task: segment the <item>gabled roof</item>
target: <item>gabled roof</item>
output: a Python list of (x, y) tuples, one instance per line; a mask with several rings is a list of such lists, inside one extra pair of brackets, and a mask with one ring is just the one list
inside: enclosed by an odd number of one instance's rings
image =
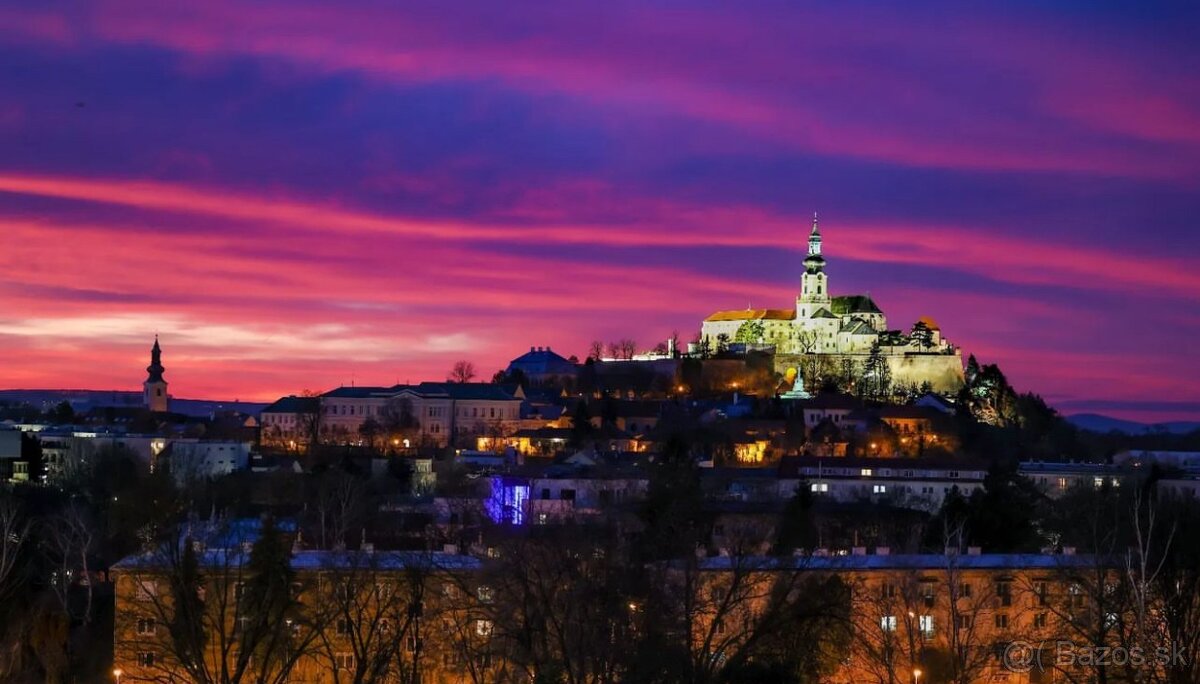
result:
[(260, 413), (315, 413), (319, 408), (319, 397), (301, 397), (292, 395), (281, 398), (263, 409)]
[(831, 301), (831, 307), (834, 314), (841, 315), (845, 315), (857, 313), (862, 313), (881, 314), (882, 312), (869, 295), (845, 295), (833, 297)]
[(818, 318), (825, 319), (835, 319), (839, 317), (835, 315), (828, 309), (823, 307), (813, 313), (809, 318), (818, 319)]
[(394, 391), (394, 388), (377, 387), (367, 386), (357, 386), (343, 387), (345, 386), (328, 391), (320, 396), (327, 398), (366, 398), (377, 396), (385, 395), (390, 391)]
[(862, 401), (848, 394), (838, 393), (821, 393), (810, 399), (799, 400), (798, 404), (801, 409), (823, 410), (834, 409), (843, 409), (848, 410), (858, 408), (864, 405)]
[(456, 400), (482, 400), (505, 401), (519, 401), (521, 397), (515, 396), (514, 392), (504, 386), (491, 383), (454, 383), (450, 382), (442, 383), (424, 382), (414, 387), (399, 387), (399, 391), (410, 391), (418, 396), (427, 397), (443, 397)]
[(839, 332), (855, 335), (875, 335), (876, 331), (868, 324), (863, 320), (855, 318), (843, 325)]
[(756, 320), (794, 320), (796, 316), (795, 309), (746, 309), (742, 310), (736, 310), (718, 311), (704, 320), (710, 322)]
[(699, 563), (700, 570), (727, 571), (736, 567), (761, 571), (780, 570), (841, 571), (970, 569), (974, 570), (1033, 569), (1048, 570), (1089, 568), (1103, 562), (1103, 558), (1087, 555), (1030, 554), (964, 554), (952, 555), (932, 554), (890, 555), (855, 555), (839, 556), (745, 557), (719, 556), (704, 558)]

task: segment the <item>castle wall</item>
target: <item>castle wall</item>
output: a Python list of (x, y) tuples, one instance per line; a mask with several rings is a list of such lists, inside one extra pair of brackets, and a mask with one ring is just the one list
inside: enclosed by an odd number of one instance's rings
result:
[[(885, 354), (884, 358), (888, 364), (893, 385), (904, 385), (913, 384), (919, 387), (928, 380), (935, 392), (948, 394), (957, 392), (963, 385), (963, 369), (961, 353), (956, 349), (953, 354), (917, 353)], [(800, 368), (804, 354), (776, 354), (774, 362), (776, 373), (785, 374), (789, 368)], [(839, 367), (843, 358), (852, 359), (860, 370), (868, 358), (868, 352), (858, 354), (832, 354), (822, 355), (829, 357), (833, 368)]]
[(955, 393), (962, 387), (964, 381), (962, 357), (959, 351), (955, 350), (954, 354), (907, 353), (902, 355), (889, 355), (884, 357), (888, 362), (893, 384), (914, 384), (919, 387), (927, 380), (932, 386), (934, 391), (940, 393)]

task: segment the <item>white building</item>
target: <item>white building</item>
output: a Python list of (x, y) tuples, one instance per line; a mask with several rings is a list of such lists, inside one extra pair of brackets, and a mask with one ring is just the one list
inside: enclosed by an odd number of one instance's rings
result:
[(461, 442), (473, 444), (476, 436), (508, 434), (516, 430), (520, 422), (520, 409), (524, 396), (523, 390), (489, 383), (426, 383), (416, 385), (399, 385), (391, 387), (341, 387), (320, 396), (322, 433), (332, 439), (357, 440), (361, 426), (369, 417), (383, 424), (392, 416), (406, 414), (414, 424), (412, 430), (416, 438), (438, 446)]
[(987, 469), (984, 464), (967, 460), (939, 461), (929, 459), (800, 457), (789, 460), (778, 482), (780, 500), (790, 498), (799, 486), (806, 486), (812, 495), (843, 503), (860, 502), (878, 502), (933, 512), (939, 509), (947, 495), (955, 488), (965, 497), (982, 488)]
[(253, 445), (247, 442), (221, 440), (177, 439), (171, 441), (156, 462), (155, 467), (164, 462), (175, 480), (180, 483), (223, 476), (248, 469)]

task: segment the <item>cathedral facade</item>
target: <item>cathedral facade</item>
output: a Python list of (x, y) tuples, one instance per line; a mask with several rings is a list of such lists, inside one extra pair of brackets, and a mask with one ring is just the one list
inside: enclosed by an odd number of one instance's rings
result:
[(927, 383), (937, 391), (955, 392), (962, 382), (962, 363), (960, 351), (943, 338), (939, 326), (930, 318), (922, 317), (908, 332), (888, 329), (886, 316), (868, 294), (832, 296), (822, 250), (822, 238), (815, 215), (795, 307), (780, 309), (752, 309), (718, 311), (704, 320), (701, 327), (701, 340), (709, 349), (718, 349), (724, 344), (768, 345), (774, 348), (777, 368), (781, 373), (799, 366), (802, 358), (823, 357), (836, 362), (864, 362), (873, 352), (885, 358), (893, 383), (920, 386)]

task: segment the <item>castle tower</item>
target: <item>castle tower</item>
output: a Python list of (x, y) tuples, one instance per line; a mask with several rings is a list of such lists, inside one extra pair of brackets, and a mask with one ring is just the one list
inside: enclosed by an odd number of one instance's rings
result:
[(821, 246), (822, 240), (818, 225), (817, 216), (814, 211), (812, 229), (809, 237), (807, 255), (803, 262), (805, 271), (802, 277), (800, 295), (797, 299), (797, 315), (802, 320), (811, 316), (813, 312), (824, 306), (828, 306), (830, 302), (827, 277), (823, 270), (826, 262), (821, 254)]
[(167, 393), (167, 383), (163, 378), (164, 367), (161, 362), (161, 349), (156, 335), (154, 346), (151, 351), (151, 364), (147, 367), (148, 377), (143, 384), (144, 388), (143, 401), (146, 408), (154, 412), (165, 412), (169, 410), (169, 397)]

